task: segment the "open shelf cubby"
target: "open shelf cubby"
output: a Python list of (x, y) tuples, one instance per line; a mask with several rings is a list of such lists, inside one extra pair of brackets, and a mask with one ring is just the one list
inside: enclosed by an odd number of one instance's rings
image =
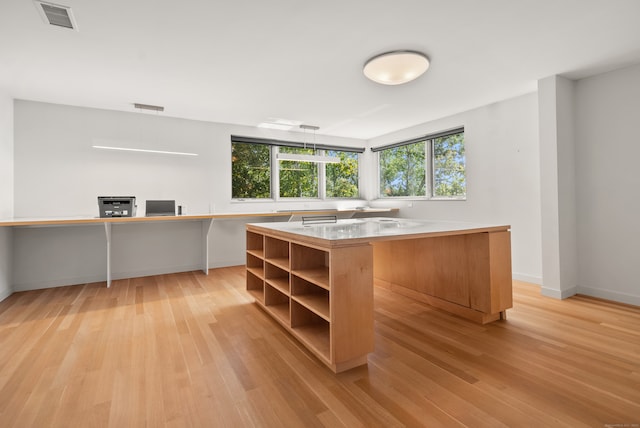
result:
[(264, 278), (264, 261), (260, 258), (250, 253), (246, 253), (246, 266), (248, 271), (261, 278)]
[(330, 304), (329, 291), (293, 274), (291, 281), (291, 292), (292, 298), (302, 305), (327, 321), (330, 321)]
[(247, 284), (247, 290), (251, 295), (255, 299), (260, 302), (264, 304), (264, 283), (263, 279), (255, 275), (252, 271), (248, 271), (246, 280)]
[(269, 284), (283, 293), (287, 295), (291, 294), (290, 293), (289, 278), (289, 272), (285, 270), (279, 266), (274, 264), (270, 260), (265, 263), (265, 279)]
[(271, 263), (289, 271), (290, 264), (289, 259), (289, 242), (279, 239), (267, 236), (266, 235), (264, 245), (265, 243), (264, 251), (265, 259), (270, 261)]
[(329, 252), (298, 244), (291, 244), (291, 271), (299, 277), (328, 290), (330, 286), (329, 277)]
[(275, 316), (279, 321), (288, 326), (290, 325), (290, 297), (278, 290), (267, 283), (265, 286), (265, 295), (264, 304), (267, 310)]
[(328, 360), (331, 360), (330, 347), (330, 323), (294, 300), (291, 304), (291, 323), (292, 331), (306, 343), (316, 352)]
[(246, 233), (246, 249), (248, 253), (260, 258), (264, 258), (264, 239), (263, 235), (258, 234), (250, 232)]

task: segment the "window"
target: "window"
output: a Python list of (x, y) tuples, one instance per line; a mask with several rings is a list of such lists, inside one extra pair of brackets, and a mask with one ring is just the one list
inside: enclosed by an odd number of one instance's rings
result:
[(436, 138), (432, 140), (433, 166), (433, 176), (432, 197), (466, 197), (466, 191), (464, 132), (450, 135)]
[(234, 198), (243, 198), (258, 199), (271, 197), (271, 160), (270, 147), (265, 145), (251, 144), (232, 144), (232, 193)]
[[(322, 145), (315, 145), (315, 149), (305, 147), (304, 143), (261, 139), (249, 137), (232, 136), (232, 199), (257, 199), (307, 198), (320, 199), (347, 198), (359, 198), (359, 181), (358, 154), (363, 152), (365, 148), (337, 147)], [(277, 152), (303, 154), (324, 154), (340, 158), (340, 163), (315, 163), (309, 162), (276, 160)]]
[(425, 141), (382, 150), (379, 155), (380, 165), (380, 195), (385, 197), (404, 196), (425, 196)]
[[(287, 161), (280, 161), (278, 166), (279, 172), (279, 187), (280, 189), (279, 196), (283, 198), (317, 198), (319, 194), (318, 183), (318, 164), (309, 162)], [(280, 147), (279, 151), (283, 153), (314, 154), (314, 149), (286, 147)]]
[(336, 156), (342, 161), (338, 164), (326, 164), (326, 198), (359, 198), (359, 188), (358, 153), (330, 150), (326, 152), (330, 156)]
[(371, 149), (378, 153), (379, 167), (379, 197), (422, 197), (436, 199), (464, 199), (466, 195), (464, 128), (453, 130)]

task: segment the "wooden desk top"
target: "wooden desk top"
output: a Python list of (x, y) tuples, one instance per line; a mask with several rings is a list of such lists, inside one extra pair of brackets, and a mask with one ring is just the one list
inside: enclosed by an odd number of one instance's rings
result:
[(5, 226), (36, 226), (59, 225), (93, 224), (112, 223), (150, 222), (163, 221), (181, 221), (215, 219), (233, 219), (259, 217), (288, 217), (296, 215), (312, 215), (368, 213), (398, 212), (397, 208), (385, 209), (387, 208), (370, 208), (362, 210), (355, 209), (343, 210), (299, 210), (245, 213), (222, 213), (170, 216), (140, 217), (114, 217), (110, 218), (88, 217), (76, 217), (22, 218), (0, 219), (0, 227)]

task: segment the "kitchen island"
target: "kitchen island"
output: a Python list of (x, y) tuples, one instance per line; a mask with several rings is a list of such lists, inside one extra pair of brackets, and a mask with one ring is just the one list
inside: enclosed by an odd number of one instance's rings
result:
[(337, 373), (367, 363), (367, 353), (373, 351), (373, 280), (381, 286), (482, 324), (505, 318), (507, 309), (512, 306), (511, 273), (510, 226), (406, 219), (371, 218), (365, 219), (339, 220), (331, 223), (307, 224), (300, 222), (247, 224), (247, 290), (255, 299), (256, 303), (284, 327), (332, 370)]

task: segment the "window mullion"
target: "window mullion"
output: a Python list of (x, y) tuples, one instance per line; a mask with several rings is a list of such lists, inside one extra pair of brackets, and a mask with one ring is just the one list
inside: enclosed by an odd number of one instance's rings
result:
[[(320, 200), (326, 200), (326, 164), (322, 163), (317, 163), (318, 175), (318, 195)], [(327, 152), (324, 150), (318, 150), (318, 154), (323, 155)]]
[(432, 139), (425, 142), (425, 174), (426, 192), (425, 196), (430, 199), (433, 197), (434, 175), (434, 167), (433, 148), (433, 144), (434, 140)]
[(280, 173), (279, 170), (280, 166), (279, 162), (277, 158), (277, 154), (279, 150), (278, 146), (271, 146), (271, 178), (272, 188), (271, 190), (272, 194), (272, 198), (277, 202), (280, 198), (280, 190), (279, 177)]

